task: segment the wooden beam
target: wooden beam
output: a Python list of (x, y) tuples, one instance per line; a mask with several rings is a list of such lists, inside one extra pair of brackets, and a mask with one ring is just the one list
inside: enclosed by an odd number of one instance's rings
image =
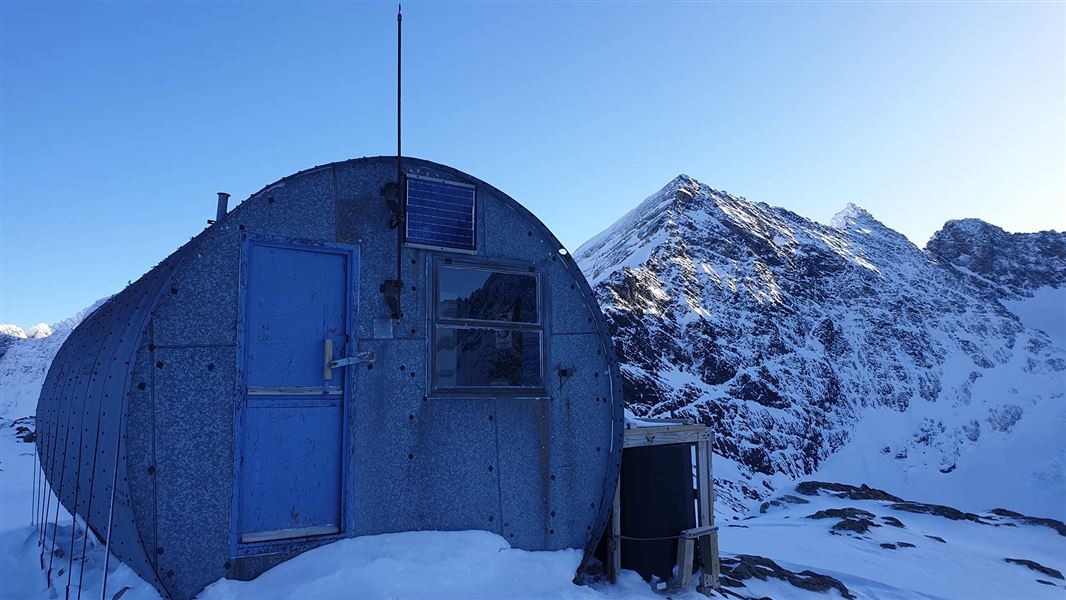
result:
[(652, 427), (626, 428), (624, 438), (623, 448), (674, 444), (686, 444), (697, 443), (711, 439), (711, 432), (703, 425), (669, 425)]

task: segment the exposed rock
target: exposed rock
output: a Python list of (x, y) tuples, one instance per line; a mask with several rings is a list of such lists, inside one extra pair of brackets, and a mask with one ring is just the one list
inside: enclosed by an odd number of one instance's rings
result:
[(893, 550), (897, 549), (897, 545), (892, 543), (882, 543), (881, 542), (880, 547)]
[(896, 543), (899, 547), (904, 548), (912, 548), (916, 547), (916, 545), (911, 543), (901, 541)]
[(765, 502), (760, 505), (760, 513), (765, 513), (771, 506), (776, 507), (784, 506), (786, 504), (809, 504), (808, 500), (792, 495), (786, 494), (772, 500)]
[(898, 519), (894, 517), (890, 516), (883, 516), (879, 518), (884, 522), (884, 523), (894, 527), (905, 528), (905, 525)]
[(1006, 562), (1023, 566), (1047, 576), (1062, 580), (1066, 579), (1060, 571), (1043, 565), (1034, 561), (1026, 559), (1004, 558)]
[(814, 481), (806, 481), (797, 484), (796, 489), (798, 493), (809, 496), (819, 495), (824, 491), (840, 498), (845, 498), (855, 500), (873, 500), (899, 502), (904, 502), (904, 500), (885, 491), (870, 487), (864, 484), (858, 487), (846, 484)]
[(952, 520), (965, 520), (985, 524), (989, 522), (976, 514), (964, 512), (954, 508), (945, 506), (907, 501), (895, 503), (890, 505), (891, 509), (902, 511), (923, 514), (928, 514), (943, 517)]
[(15, 429), (15, 435), (17, 440), (24, 443), (32, 443), (36, 441), (35, 426), (35, 417), (30, 416), (21, 418), (13, 421), (11, 427)]
[(1066, 270), (1063, 259), (1066, 255), (1066, 234), (1053, 231), (1033, 233), (1009, 233), (998, 227), (977, 219), (949, 220), (927, 243), (925, 250), (951, 264), (977, 276), (972, 278), (976, 284), (995, 285), (1001, 293), (1023, 294), (1027, 291), (1044, 286), (1060, 287), (1066, 284)]
[(867, 511), (855, 508), (849, 507), (848, 508), (826, 509), (807, 516), (808, 519), (843, 518), (866, 520), (874, 519), (875, 515)]
[(863, 533), (867, 533), (871, 527), (881, 527), (879, 525), (867, 520), (861, 519), (856, 519), (844, 518), (832, 526), (831, 531), (848, 531), (862, 534)]
[(764, 581), (771, 577), (785, 581), (798, 588), (810, 591), (823, 593), (833, 589), (846, 599), (852, 600), (856, 598), (845, 585), (835, 578), (808, 570), (796, 573), (784, 568), (767, 558), (759, 556), (742, 554), (735, 557), (721, 557), (721, 584), (733, 587), (742, 587), (742, 581), (753, 578)]
[(1066, 523), (1054, 519), (1038, 517), (1034, 517), (1001, 508), (996, 508), (989, 512), (998, 516), (1008, 517), (1029, 525), (1035, 525), (1048, 527), (1054, 529), (1060, 536), (1066, 536)]
[(931, 535), (926, 534), (925, 537), (937, 541), (941, 543), (947, 543), (945, 539), (941, 537), (937, 536)]

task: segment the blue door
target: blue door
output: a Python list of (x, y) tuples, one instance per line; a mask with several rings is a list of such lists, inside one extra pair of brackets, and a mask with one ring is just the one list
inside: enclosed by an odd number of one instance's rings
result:
[(246, 544), (341, 533), (344, 522), (344, 406), (347, 393), (345, 371), (327, 368), (330, 359), (347, 355), (352, 349), (348, 338), (352, 282), (358, 256), (350, 250), (319, 246), (250, 241), (246, 248), (244, 303), (244, 391), (240, 413), (239, 541)]

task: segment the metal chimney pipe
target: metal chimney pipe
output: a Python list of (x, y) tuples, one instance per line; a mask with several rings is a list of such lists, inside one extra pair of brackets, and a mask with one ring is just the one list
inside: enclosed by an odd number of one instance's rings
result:
[(221, 221), (228, 211), (228, 200), (231, 194), (224, 192), (218, 192), (217, 195), (218, 196), (216, 217), (215, 222)]

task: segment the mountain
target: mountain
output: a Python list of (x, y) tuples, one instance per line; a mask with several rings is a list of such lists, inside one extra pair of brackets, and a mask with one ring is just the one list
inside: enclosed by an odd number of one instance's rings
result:
[(716, 479), (720, 508), (743, 512), (794, 480), (828, 470), (836, 481), (870, 482), (912, 497), (988, 509), (993, 503), (1060, 517), (1066, 511), (1064, 378), (1066, 353), (1043, 329), (1022, 321), (1003, 301), (1031, 296), (1035, 289), (1061, 290), (1066, 264), (1062, 250), (1066, 234), (1011, 234), (976, 220), (949, 222), (924, 251), (856, 205), (849, 205), (826, 226), (780, 208), (752, 202), (680, 175), (574, 253), (601, 301), (621, 360), (627, 404), (632, 415), (691, 417), (715, 429)]
[(1066, 235), (1053, 231), (1045, 231), (1034, 233), (1009, 233), (1000, 228), (977, 219), (950, 220), (927, 242), (926, 251), (961, 272), (969, 275), (976, 286), (989, 288), (1003, 297), (1031, 297), (1034, 291), (1045, 287), (1056, 288), (1066, 287)]
[(104, 298), (71, 317), (49, 326), (43, 322), (24, 331), (16, 325), (0, 324), (0, 418), (16, 419), (34, 414), (40, 390), (51, 362), (67, 337), (82, 320), (108, 299)]

